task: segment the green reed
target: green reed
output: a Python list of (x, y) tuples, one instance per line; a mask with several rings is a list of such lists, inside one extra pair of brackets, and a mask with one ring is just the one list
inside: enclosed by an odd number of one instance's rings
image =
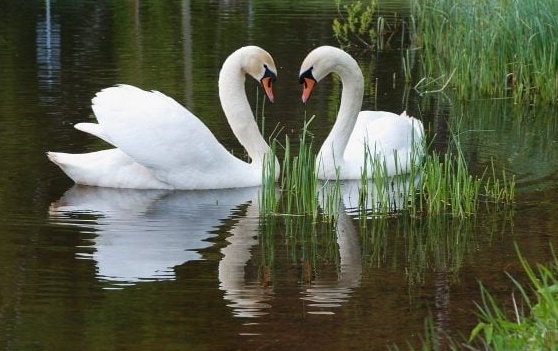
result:
[(300, 138), (300, 147), (297, 155), (291, 157), (291, 150), (289, 138), (286, 135), (285, 148), (285, 154), (283, 164), (283, 170), (281, 180), (280, 179), (283, 203), (283, 211), (289, 214), (298, 214), (309, 215), (315, 218), (318, 216), (318, 199), (316, 191), (318, 184), (317, 174), (315, 168), (315, 154), (313, 151), (313, 141), (308, 132), (308, 127), (313, 119), (313, 117), (307, 122), (305, 121)]
[(423, 75), (427, 77), (440, 77), (442, 81), (447, 81), (451, 78), (450, 85), (462, 99), (472, 99), (480, 96), (499, 97), (511, 97), (517, 103), (523, 101), (533, 103), (537, 102), (554, 103), (558, 102), (558, 15), (558, 2), (554, 0), (489, 0), (485, 1), (467, 0), (456, 2), (452, 0), (426, 0), (414, 2), (415, 16), (419, 19), (417, 28), (419, 44), (422, 48), (420, 61)]
[[(358, 189), (358, 199), (357, 204), (361, 226), (365, 228), (369, 217), (399, 213), (408, 213), (412, 216), (431, 216), (448, 215), (461, 218), (477, 215), (480, 203), (509, 205), (513, 203), (515, 194), (515, 177), (509, 177), (504, 170), (499, 175), (493, 162), (480, 176), (474, 175), (470, 172), (460, 139), (460, 133), (452, 133), (449, 149), (443, 154), (434, 151), (426, 153), (428, 148), (425, 142), (412, 143), (411, 156), (411, 166), (405, 165), (396, 151), (392, 156), (396, 167), (396, 176), (388, 174), (387, 167), (389, 160), (375, 150), (363, 149), (364, 161)], [(289, 137), (285, 136), (284, 154), (278, 192), (274, 177), (275, 169), (274, 157), (278, 144), (275, 139), (271, 144), (271, 157), (267, 158), (262, 175), (263, 187), (261, 194), (261, 213), (265, 215), (274, 214), (310, 216), (315, 220), (319, 217), (324, 221), (334, 222), (338, 215), (343, 196), (343, 181), (339, 180), (320, 181), (317, 177), (316, 166), (316, 155), (313, 149), (313, 139), (308, 130), (312, 117), (303, 127), (299, 138), (298, 153), (293, 153)]]
[[(467, 341), (462, 336), (454, 337), (447, 335), (440, 335), (432, 323), (432, 317), (428, 317), (421, 349), (426, 350), (438, 350), (442, 339), (449, 350), (488, 350), (497, 351), (520, 350), (555, 350), (558, 343), (558, 259), (554, 250), (551, 245), (552, 262), (544, 264), (531, 265), (521, 254), (516, 243), (516, 251), (528, 281), (528, 285), (520, 283), (517, 279), (508, 274), (515, 287), (510, 294), (511, 306), (504, 306), (494, 298), (484, 284), (480, 282), (481, 302), (477, 304), (479, 321), (470, 334)], [(401, 350), (396, 345), (392, 350)]]
[[(499, 305), (483, 285), (481, 285), (482, 303), (479, 307), (479, 315), (480, 321), (471, 333), (469, 342), (480, 339), (487, 349), (494, 350), (555, 350), (558, 342), (558, 297), (556, 293), (558, 289), (558, 260), (552, 247), (551, 247), (553, 262), (547, 265), (537, 264), (536, 269), (528, 263), (526, 259), (521, 255), (516, 243), (516, 250), (525, 273), (533, 291), (529, 291), (516, 280), (510, 276), (515, 285), (518, 296), (512, 295), (514, 310), (512, 318)], [(534, 295), (535, 299), (529, 298)]]
[(512, 203), (515, 196), (515, 178), (512, 174), (511, 180), (505, 171), (506, 170), (502, 171), (502, 177), (497, 176), (495, 168), (493, 159), (491, 159), (491, 173), (492, 175), (488, 177), (486, 182), (484, 186), (484, 194), (488, 201), (499, 203)]
[[(416, 192), (414, 186), (414, 182), (409, 180), (413, 179), (414, 171), (409, 174), (400, 169), (395, 170), (397, 174), (401, 174), (401, 176), (390, 176), (388, 173), (387, 162), (388, 160), (368, 147), (364, 148), (364, 161), (360, 181), (358, 206), (361, 214), (388, 214), (408, 209)], [(396, 165), (400, 165), (398, 154), (394, 153), (394, 161)], [(403, 201), (398, 201), (398, 198), (403, 198)]]
[[(277, 189), (275, 183), (275, 176), (277, 171), (275, 162), (277, 155), (278, 142), (276, 136), (280, 133), (281, 129), (278, 124), (269, 137), (270, 150), (264, 157), (262, 173), (262, 182), (263, 186), (260, 195), (259, 203), (260, 213), (265, 215), (269, 215), (275, 212), (278, 198), (277, 197)], [(260, 124), (259, 128), (262, 135), (265, 137), (265, 107), (267, 99), (264, 93), (260, 98), (260, 90), (259, 87), (256, 91), (256, 101), (261, 101), (261, 110), (257, 103), (255, 115), (258, 123), (258, 115)]]
[(420, 201), (419, 200), (420, 211), (432, 215), (445, 214), (449, 213), (454, 217), (466, 217), (477, 213), (481, 202), (489, 203), (512, 204), (515, 196), (515, 177), (508, 177), (506, 172), (502, 170), (502, 175), (498, 176), (493, 163), (491, 163), (491, 168), (487, 168), (482, 175), (476, 176), (470, 173), (461, 144), (459, 134), (453, 134), (449, 150), (442, 155), (436, 152), (431, 153), (425, 157), (422, 175), (422, 185), (419, 191)]
[(260, 209), (260, 213), (264, 215), (269, 215), (275, 213), (278, 199), (277, 196), (277, 188), (275, 183), (276, 165), (275, 161), (277, 152), (277, 141), (275, 138), (271, 143), (269, 152), (264, 156), (264, 165), (262, 173), (262, 188), (260, 192), (260, 198), (259, 203)]
[[(272, 140), (269, 157), (265, 159), (262, 175), (262, 182), (263, 186), (260, 195), (261, 213), (265, 215), (279, 214), (284, 215), (309, 216), (315, 220), (321, 215), (325, 221), (334, 221), (337, 215), (341, 197), (340, 184), (338, 180), (324, 182), (320, 182), (317, 177), (316, 166), (316, 156), (313, 145), (313, 137), (309, 132), (308, 128), (314, 117), (305, 122), (299, 136), (299, 143), (298, 152), (292, 152), (292, 142), (287, 134), (283, 145), (276, 140)], [(278, 191), (274, 176), (275, 170), (274, 156), (279, 146), (283, 147), (284, 153)]]
[(434, 153), (427, 158), (424, 167), (424, 174), (423, 183), (420, 193), (425, 212), (431, 215), (445, 214), (449, 212), (453, 217), (464, 217), (477, 213), (479, 191), (481, 186), (481, 179), (473, 177), (468, 171), (467, 164), (461, 153), (456, 155), (448, 154), (441, 155)]

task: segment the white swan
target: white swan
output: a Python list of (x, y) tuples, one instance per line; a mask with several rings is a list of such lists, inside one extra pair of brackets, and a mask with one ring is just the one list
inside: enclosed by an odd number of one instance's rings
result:
[(423, 126), (420, 121), (403, 113), (399, 115), (390, 112), (378, 111), (360, 111), (362, 105), (364, 86), (364, 81), (362, 73), (356, 61), (348, 54), (342, 50), (331, 46), (321, 46), (310, 52), (302, 63), (299, 79), (300, 83), (304, 84), (302, 98), (304, 103), (308, 100), (316, 83), (331, 73), (339, 74), (343, 87), (341, 101), (337, 118), (331, 131), (320, 150), (317, 157), (318, 178), (323, 179), (357, 179), (361, 177), (364, 164), (365, 147), (379, 160), (385, 161), (388, 175), (403, 174), (409, 171), (410, 166), (421, 158), (421, 144), (424, 134)]
[[(101, 90), (92, 100), (92, 107), (99, 124), (89, 123), (79, 123), (74, 127), (98, 137), (117, 147), (113, 149), (83, 154), (74, 154), (47, 152), (48, 158), (57, 165), (76, 183), (86, 185), (119, 188), (160, 189), (212, 189), (256, 186), (261, 184), (264, 159), (269, 150), (269, 146), (261, 135), (247, 99), (244, 87), (246, 73), (260, 82), (269, 99), (273, 103), (272, 83), (276, 80), (276, 69), (272, 57), (264, 50), (255, 46), (246, 46), (232, 53), (224, 62), (219, 77), (219, 95), (222, 107), (233, 132), (252, 160), (249, 164), (231, 155), (200, 120), (173, 99), (157, 91), (148, 92), (129, 85), (121, 85)], [(279, 174), (279, 165), (276, 158), (276, 179)]]

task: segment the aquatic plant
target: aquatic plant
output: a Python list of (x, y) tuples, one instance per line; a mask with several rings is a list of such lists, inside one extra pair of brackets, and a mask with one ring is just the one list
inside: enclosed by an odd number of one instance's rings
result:
[(439, 77), (441, 82), (449, 82), (449, 86), (463, 99), (472, 99), (480, 96), (499, 97), (512, 97), (515, 103), (524, 102), (534, 103), (538, 102), (551, 103), (558, 103), (558, 16), (558, 2), (554, 0), (528, 1), (518, 0), (491, 0), (487, 1), (467, 0), (456, 2), (452, 0), (425, 0), (413, 2), (414, 13), (419, 22), (417, 27), (419, 44), (422, 48), (420, 62), (424, 76), (433, 84), (434, 77)]
[(478, 305), (480, 321), (470, 334), (469, 342), (480, 340), (487, 350), (550, 350), (555, 349), (558, 339), (558, 277), (557, 273), (558, 265), (558, 260), (552, 247), (553, 262), (548, 265), (537, 264), (534, 269), (521, 254), (516, 243), (516, 251), (524, 271), (530, 283), (532, 291), (528, 290), (515, 279), (508, 274), (519, 292), (519, 296), (512, 295), (512, 299), (514, 308), (513, 319), (509, 318), (504, 308), (501, 307), (481, 283), (482, 304)]
[[(275, 214), (303, 216), (309, 216), (316, 220), (320, 214), (325, 221), (332, 221), (336, 218), (340, 201), (340, 181), (319, 182), (317, 175), (315, 162), (316, 156), (313, 147), (313, 137), (308, 129), (313, 117), (305, 121), (299, 137), (299, 144), (298, 153), (293, 154), (289, 135), (285, 136), (284, 144), (280, 145), (276, 139), (272, 141), (270, 156), (266, 160), (262, 174), (262, 182), (263, 186), (260, 195), (261, 213), (266, 215)], [(278, 191), (273, 175), (275, 170), (273, 163), (273, 158), (277, 151), (278, 144), (283, 148), (284, 154)]]
[[(516, 251), (528, 281), (529, 287), (527, 287), (509, 274), (507, 274), (513, 283), (515, 288), (511, 295), (512, 307), (504, 307), (491, 294), (484, 284), (480, 282), (481, 302), (477, 304), (479, 321), (470, 334), (468, 339), (447, 335), (440, 335), (433, 324), (432, 316), (426, 319), (424, 336), (422, 338), (421, 350), (437, 350), (442, 349), (461, 350), (488, 350), (497, 351), (520, 350), (555, 350), (558, 342), (558, 259), (551, 245), (552, 262), (533, 266), (522, 256), (516, 243)], [(400, 350), (399, 346), (393, 345), (391, 349)], [(440, 343), (448, 347), (441, 348)], [(415, 349), (408, 344), (410, 350)]]
[(422, 186), (419, 192), (421, 198), (419, 202), (420, 210), (432, 215), (444, 214), (450, 212), (453, 217), (463, 217), (474, 215), (478, 210), (478, 206), (481, 201), (485, 203), (495, 203), (512, 204), (515, 196), (515, 177), (508, 178), (505, 170), (502, 170), (502, 175), (498, 177), (493, 162), (490, 169), (486, 168), (482, 175), (476, 176), (470, 173), (461, 144), (459, 133), (453, 133), (449, 150), (442, 155), (437, 152), (433, 152), (426, 156), (423, 171)]
[[(276, 161), (278, 143), (276, 138), (282, 130), (276, 126), (269, 138), (270, 151), (264, 156), (262, 174), (262, 182), (263, 186), (260, 195), (259, 203), (260, 213), (266, 215), (272, 214), (276, 208), (278, 190), (275, 184), (276, 166), (275, 159)], [(265, 107), (266, 101), (265, 96), (262, 96), (261, 103), (261, 113), (256, 113), (257, 119), (259, 119), (259, 127), (262, 134), (265, 138)], [(259, 97), (259, 90), (256, 90), (256, 101), (260, 101)], [(256, 104), (256, 112), (259, 108), (259, 104)]]
[(419, 173), (422, 171), (422, 155), (423, 145), (412, 142), (411, 158), (417, 161), (406, 170), (400, 169), (402, 163), (396, 151), (393, 155), (397, 176), (389, 176), (387, 164), (390, 161), (367, 147), (363, 150), (364, 160), (359, 187), (359, 199), (358, 203), (359, 211), (359, 217), (367, 218), (367, 215), (388, 214), (408, 210), (413, 207), (418, 188), (416, 187), (420, 181)]
[[(414, 216), (441, 216), (449, 215), (462, 218), (475, 215), (481, 202), (488, 204), (496, 203), (507, 204), (513, 203), (515, 192), (515, 177), (509, 177), (504, 170), (499, 177), (493, 163), (481, 175), (475, 176), (469, 170), (461, 145), (459, 133), (452, 133), (449, 149), (443, 154), (433, 151), (424, 155), (424, 151), (428, 148), (426, 144), (416, 145), (411, 155), (422, 155), (422, 160), (408, 170), (402, 170), (398, 176), (389, 176), (387, 172), (386, 161), (371, 150), (363, 150), (364, 164), (358, 190), (358, 201), (356, 205), (362, 226), (366, 227), (366, 219), (372, 216), (406, 212)], [(275, 171), (273, 162), (269, 162), (264, 166), (262, 197), (261, 201), (263, 214), (309, 215), (316, 220), (321, 215), (328, 221), (334, 221), (341, 205), (343, 181), (339, 180), (320, 182), (315, 171), (315, 154), (313, 150), (313, 139), (308, 130), (311, 119), (303, 126), (298, 153), (293, 157), (289, 137), (285, 137), (284, 151), (279, 197), (273, 176)], [(277, 144), (274, 140), (271, 147), (273, 154)], [(398, 155), (394, 154), (396, 165)]]
[(449, 151), (441, 155), (436, 151), (427, 156), (424, 164), (423, 183), (420, 191), (421, 201), (419, 203), (422, 210), (431, 215), (437, 215), (449, 212), (456, 217), (464, 217), (476, 213), (478, 202), (479, 191), (481, 186), (481, 179), (473, 177), (469, 172), (465, 158), (462, 151), (458, 136), (454, 135), (452, 146)]
[(260, 201), (259, 199), (260, 213), (263, 215), (269, 215), (275, 213), (277, 201), (277, 190), (275, 178), (276, 170), (276, 163), (275, 163), (277, 147), (277, 141), (275, 138), (270, 145), (270, 151), (264, 158), (264, 166), (262, 172), (262, 188), (260, 192)]
[(317, 192), (318, 181), (315, 169), (315, 155), (313, 151), (313, 139), (308, 133), (308, 126), (312, 119), (307, 122), (305, 121), (300, 138), (300, 147), (297, 155), (291, 157), (291, 150), (289, 138), (286, 135), (285, 146), (285, 154), (283, 164), (283, 171), (280, 179), (282, 195), (285, 197), (282, 203), (284, 212), (291, 214), (299, 214), (310, 215), (315, 219), (318, 214), (318, 203)]
[(376, 48), (377, 32), (373, 26), (373, 22), (376, 12), (377, 4), (377, 0), (372, 0), (369, 5), (363, 6), (362, 1), (355, 1), (348, 5), (343, 6), (345, 14), (344, 16), (341, 10), (340, 0), (337, 0), (336, 2), (340, 19), (334, 19), (332, 27), (334, 36), (342, 47), (345, 48), (352, 46), (356, 42), (368, 49), (372, 49)]
[(363, 4), (360, 0), (353, 1), (348, 4), (341, 6), (341, 0), (335, 0), (337, 7), (339, 18), (333, 19), (332, 28), (334, 37), (342, 48), (347, 49), (363, 49), (369, 51), (382, 51), (388, 46), (397, 29), (405, 23), (396, 16), (392, 17), (385, 17), (378, 14), (378, 0), (369, 0), (367, 5)]

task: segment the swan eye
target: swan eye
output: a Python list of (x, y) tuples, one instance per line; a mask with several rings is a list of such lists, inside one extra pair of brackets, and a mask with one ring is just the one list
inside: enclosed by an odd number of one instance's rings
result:
[(271, 83), (276, 81), (277, 78), (275, 73), (269, 69), (267, 65), (265, 63), (264, 66), (264, 74), (261, 80), (262, 82), (264, 79), (265, 78), (270, 78), (268, 83), (271, 87)]
[(307, 84), (306, 80), (307, 78), (312, 80), (315, 81), (316, 81), (312, 73), (313, 67), (310, 67), (310, 68), (301, 74), (300, 73), (299, 79), (299, 83), (304, 85), (306, 89)]

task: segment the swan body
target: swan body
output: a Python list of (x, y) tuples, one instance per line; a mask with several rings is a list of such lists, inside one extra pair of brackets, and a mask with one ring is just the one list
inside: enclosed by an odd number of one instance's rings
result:
[[(232, 156), (199, 119), (173, 99), (157, 91), (147, 91), (128, 85), (120, 85), (101, 90), (92, 100), (92, 108), (99, 123), (78, 123), (75, 128), (93, 135), (115, 146), (117, 148), (84, 154), (73, 154), (48, 152), (47, 156), (78, 184), (118, 188), (155, 189), (213, 189), (257, 186), (261, 184), (264, 160), (270, 148), (259, 131), (245, 93), (244, 86), (246, 73), (260, 82), (269, 99), (273, 102), (272, 82), (276, 79), (276, 69), (272, 57), (264, 50), (255, 46), (246, 46), (232, 53), (224, 62), (219, 77), (219, 95), (222, 107), (233, 132), (251, 159), (250, 164)], [(276, 158), (276, 179), (279, 174), (279, 165)]]
[[(333, 72), (340, 77), (343, 88), (337, 119), (317, 155), (316, 164), (319, 179), (361, 179), (365, 164), (365, 149), (369, 156), (366, 164), (370, 167), (370, 159), (384, 163), (389, 176), (408, 173), (412, 165), (420, 161), (422, 153), (422, 142), (425, 132), (421, 121), (407, 115), (405, 111), (400, 115), (383, 111), (361, 111), (364, 88), (364, 81), (362, 73), (356, 61), (348, 54), (342, 50), (331, 46), (321, 46), (310, 52), (302, 63), (300, 73), (300, 82), (304, 84), (302, 99), (304, 103), (308, 100), (316, 83)], [(369, 177), (373, 173), (368, 171)]]

